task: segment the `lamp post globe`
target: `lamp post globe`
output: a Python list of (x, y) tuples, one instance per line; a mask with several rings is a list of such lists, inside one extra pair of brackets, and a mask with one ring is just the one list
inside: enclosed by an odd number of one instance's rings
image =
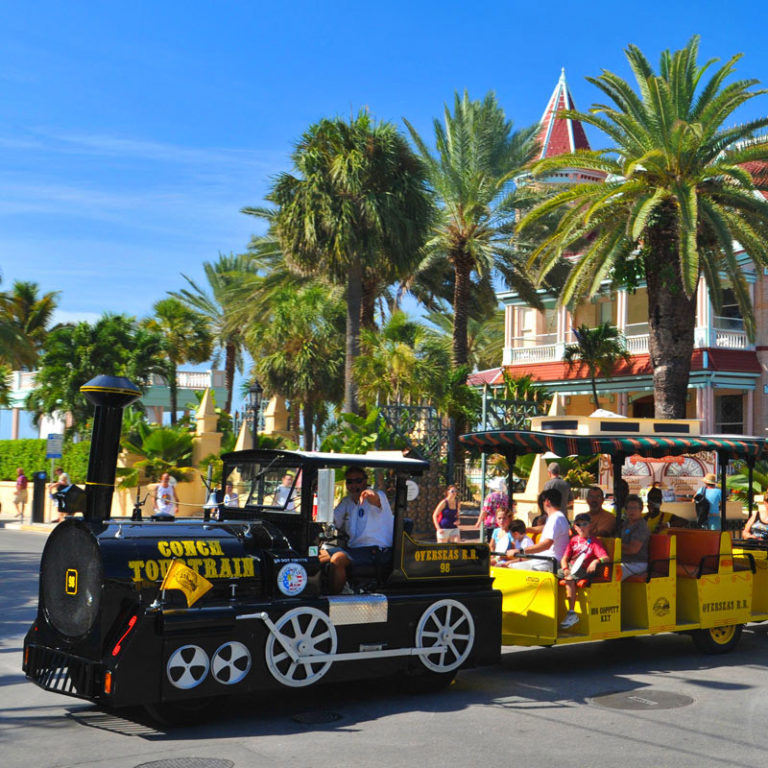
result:
[(254, 379), (248, 390), (248, 409), (251, 419), (253, 446), (255, 449), (258, 445), (258, 422), (261, 406), (263, 393), (263, 389), (257, 380)]

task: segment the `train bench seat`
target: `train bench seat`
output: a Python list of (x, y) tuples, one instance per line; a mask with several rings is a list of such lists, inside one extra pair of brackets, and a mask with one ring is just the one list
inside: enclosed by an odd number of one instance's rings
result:
[(721, 535), (720, 531), (716, 531), (689, 529), (669, 529), (669, 535), (674, 535), (677, 543), (677, 561), (676, 572), (679, 577), (697, 579), (704, 575), (717, 573), (720, 565), (720, 549)]
[(670, 574), (671, 556), (670, 558), (671, 544), (671, 538), (666, 534), (652, 534), (649, 541), (649, 560), (648, 569), (645, 574), (640, 574), (626, 578), (624, 583), (645, 583), (654, 578), (668, 577)]

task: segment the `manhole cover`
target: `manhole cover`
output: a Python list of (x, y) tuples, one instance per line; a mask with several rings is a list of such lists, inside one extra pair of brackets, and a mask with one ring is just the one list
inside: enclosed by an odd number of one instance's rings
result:
[(231, 760), (210, 758), (180, 757), (182, 758), (176, 758), (164, 759), (140, 764), (135, 768), (233, 768), (234, 764)]
[(335, 722), (341, 720), (342, 716), (340, 713), (328, 711), (310, 711), (295, 715), (292, 719), (296, 722), (303, 724), (312, 725), (325, 724)]
[(694, 700), (692, 697), (671, 692), (652, 690), (654, 691), (640, 691), (605, 694), (588, 698), (589, 702), (599, 706), (613, 709), (634, 710), (657, 710), (678, 708), (692, 704)]

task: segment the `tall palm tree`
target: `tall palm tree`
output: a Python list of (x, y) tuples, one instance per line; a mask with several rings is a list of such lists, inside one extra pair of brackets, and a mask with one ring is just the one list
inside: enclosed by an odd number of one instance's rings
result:
[(324, 119), (309, 128), (300, 140), (292, 156), (296, 174), (283, 173), (277, 179), (268, 197), (278, 210), (268, 212), (274, 222), (274, 231), (289, 267), (308, 275), (322, 275), (330, 282), (345, 286), (347, 308), (346, 329), (344, 410), (356, 413), (357, 401), (352, 365), (360, 350), (359, 341), (364, 282), (371, 291), (371, 277), (380, 273), (386, 279), (399, 268), (403, 270), (417, 258), (430, 225), (431, 201), (427, 191), (423, 165), (391, 123), (375, 123), (367, 113), (362, 112), (350, 120)]
[(15, 369), (25, 369), (29, 370), (34, 368), (58, 302), (58, 291), (48, 292), (40, 296), (38, 283), (26, 281), (15, 281), (10, 292), (0, 294), (0, 331), (4, 339), (2, 343), (4, 359)]
[(458, 367), (468, 363), (467, 323), (470, 310), (470, 286), (504, 267), (503, 276), (509, 287), (515, 288), (534, 306), (541, 307), (540, 302), (516, 251), (503, 227), (514, 214), (514, 178), (535, 155), (534, 127), (516, 132), (492, 92), (481, 101), (474, 101), (465, 93), (455, 95), (452, 114), (445, 106), (443, 125), (437, 118), (434, 122), (436, 154), (432, 152), (410, 123), (404, 120), (428, 170), (430, 183), (436, 195), (440, 209), (420, 270), (429, 272), (439, 265), (453, 276), (453, 363)]
[[(503, 354), (504, 342), (504, 324), (505, 312), (503, 308), (496, 307), (495, 301), (486, 305), (486, 309), (480, 317), (470, 313), (467, 323), (467, 344), (468, 364), (471, 369), (483, 370), (498, 366)], [(450, 359), (452, 346), (453, 312), (430, 312), (424, 318), (435, 327)]]
[(568, 365), (569, 369), (586, 366), (591, 383), (595, 408), (600, 408), (596, 382), (596, 376), (611, 377), (617, 363), (622, 360), (629, 362), (632, 356), (628, 353), (622, 334), (607, 321), (593, 328), (583, 325), (573, 331), (578, 343), (565, 346), (563, 359)]
[(304, 447), (308, 450), (313, 449), (315, 420), (324, 402), (334, 400), (340, 390), (344, 339), (344, 306), (337, 296), (330, 295), (326, 287), (311, 285), (297, 291), (289, 286), (274, 294), (270, 316), (258, 332), (258, 354), (253, 354), (256, 373), (268, 393), (278, 393), (302, 406)]
[(176, 298), (161, 299), (153, 305), (154, 316), (145, 319), (142, 324), (145, 329), (159, 333), (163, 340), (163, 351), (167, 364), (167, 379), (170, 397), (170, 414), (171, 424), (175, 425), (177, 419), (178, 401), (177, 372), (179, 365), (186, 362), (201, 363), (209, 359), (212, 349), (212, 340), (206, 321), (195, 311)]
[[(255, 273), (256, 267), (247, 255), (220, 255), (216, 263), (204, 262), (203, 267), (208, 284), (207, 288), (199, 286), (192, 278), (182, 274), (189, 287), (169, 292), (171, 296), (180, 300), (196, 311), (206, 320), (214, 344), (224, 351), (225, 383), (228, 394), (223, 411), (231, 413), (235, 373), (243, 370), (243, 346), (244, 310), (235, 299), (241, 290), (244, 275)], [(220, 360), (218, 353), (214, 360), (214, 366)]]
[(540, 161), (532, 171), (543, 176), (565, 167), (599, 170), (608, 174), (604, 184), (576, 184), (533, 209), (520, 223), (521, 230), (557, 209), (566, 210), (553, 234), (543, 239), (529, 261), (544, 275), (568, 253), (580, 253), (560, 296), (561, 304), (571, 305), (595, 293), (605, 278), (630, 288), (644, 279), (648, 290), (650, 355), (653, 371), (656, 418), (683, 418), (693, 347), (697, 285), (703, 274), (716, 308), (721, 302), (721, 274), (725, 275), (737, 298), (750, 335), (755, 334), (747, 284), (734, 252), (734, 240), (739, 242), (756, 265), (768, 265), (768, 202), (759, 192), (768, 191), (768, 144), (751, 140), (756, 132), (768, 126), (768, 117), (727, 128), (723, 126), (737, 108), (764, 91), (752, 90), (757, 80), (741, 80), (725, 84), (740, 56), (734, 56), (705, 79), (713, 61), (697, 65), (698, 37), (693, 37), (681, 51), (662, 53), (658, 75), (638, 48), (630, 45), (625, 52), (637, 82), (637, 93), (626, 81), (609, 71), (588, 80), (605, 94), (614, 106), (598, 104), (589, 113), (569, 112), (565, 114), (603, 131), (612, 143), (606, 150), (578, 152)]

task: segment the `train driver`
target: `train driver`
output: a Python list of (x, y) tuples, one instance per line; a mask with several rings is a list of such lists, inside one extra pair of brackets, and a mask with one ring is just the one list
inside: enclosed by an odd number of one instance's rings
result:
[(331, 594), (352, 592), (347, 583), (347, 571), (350, 566), (375, 566), (390, 557), (393, 538), (394, 517), (384, 492), (368, 488), (368, 478), (364, 469), (354, 466), (347, 469), (345, 476), (347, 494), (334, 510), (334, 523), (336, 528), (350, 536), (345, 548), (330, 546), (322, 549), (319, 555), (321, 562), (330, 562)]

